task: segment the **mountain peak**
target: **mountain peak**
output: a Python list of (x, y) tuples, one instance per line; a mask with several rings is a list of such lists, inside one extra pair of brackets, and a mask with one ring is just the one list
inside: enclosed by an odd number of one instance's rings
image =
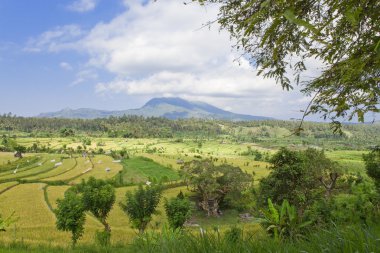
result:
[(177, 97), (162, 97), (158, 98), (154, 98), (148, 101), (143, 107), (153, 107), (157, 106), (161, 104), (167, 104), (175, 106), (182, 107), (190, 109), (194, 107), (193, 106), (192, 103), (184, 99)]
[(108, 111), (92, 109), (88, 108), (74, 109), (67, 108), (57, 112), (47, 113), (42, 113), (37, 117), (62, 118), (81, 118), (85, 119), (102, 118), (106, 118), (112, 116), (135, 115), (147, 117), (162, 117), (170, 119), (191, 118), (216, 119), (236, 121), (259, 120), (273, 119), (267, 117), (239, 114), (223, 110), (212, 105), (202, 102), (193, 102), (177, 97), (162, 97), (160, 98), (154, 98), (150, 100), (142, 107), (138, 109), (134, 109), (117, 111)]

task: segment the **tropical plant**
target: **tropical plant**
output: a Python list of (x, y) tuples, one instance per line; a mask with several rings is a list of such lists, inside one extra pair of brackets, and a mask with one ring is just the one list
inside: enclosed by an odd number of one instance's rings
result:
[(261, 210), (264, 217), (264, 219), (261, 223), (268, 232), (273, 235), (276, 240), (280, 240), (288, 238), (295, 239), (302, 237), (302, 230), (306, 227), (311, 224), (311, 221), (302, 222), (301, 218), (297, 216), (297, 211), (295, 206), (290, 205), (288, 201), (286, 200), (283, 201), (281, 207), (278, 209), (275, 207), (270, 198), (268, 200), (268, 210)]

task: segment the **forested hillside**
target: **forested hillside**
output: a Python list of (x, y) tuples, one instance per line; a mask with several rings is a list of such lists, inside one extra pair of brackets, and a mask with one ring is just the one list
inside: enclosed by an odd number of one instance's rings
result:
[(350, 149), (365, 148), (380, 143), (380, 123), (366, 124), (347, 124), (342, 126), (343, 134), (338, 134), (333, 132), (329, 123), (303, 122), (302, 130), (300, 137), (295, 138), (294, 130), (299, 126), (299, 122), (274, 120), (233, 122), (229, 121), (196, 119), (184, 119), (172, 120), (154, 117), (148, 118), (137, 116), (112, 117), (105, 119), (93, 119), (89, 120), (81, 119), (35, 118), (18, 117), (10, 115), (2, 115), (0, 119), (0, 130), (2, 134), (23, 137), (66, 137), (72, 135), (77, 135), (103, 137), (146, 138), (218, 138), (224, 138), (242, 142), (259, 142), (277, 146), (284, 144), (300, 144), (315, 145), (328, 148), (329, 144), (334, 144), (336, 148), (342, 147)]

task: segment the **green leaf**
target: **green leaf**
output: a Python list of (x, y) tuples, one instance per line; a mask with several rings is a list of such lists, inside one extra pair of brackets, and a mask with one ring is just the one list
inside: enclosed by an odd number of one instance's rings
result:
[(320, 31), (308, 22), (304, 20), (298, 19), (294, 13), (294, 11), (290, 9), (287, 9), (283, 14), (284, 17), (289, 21), (300, 26), (302, 26), (311, 31), (316, 35), (319, 35)]

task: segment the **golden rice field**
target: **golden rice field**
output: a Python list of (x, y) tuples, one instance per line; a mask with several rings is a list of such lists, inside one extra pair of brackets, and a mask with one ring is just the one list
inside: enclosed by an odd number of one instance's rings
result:
[[(19, 219), (15, 225), (2, 234), (0, 242), (22, 241), (33, 244), (47, 244), (64, 246), (71, 245), (70, 233), (58, 231), (55, 226), (55, 216), (49, 206), (56, 209), (56, 201), (64, 196), (64, 192), (73, 184), (80, 183), (82, 179), (87, 179), (92, 176), (96, 178), (111, 179), (118, 175), (123, 169), (123, 164), (114, 162), (113, 157), (106, 155), (99, 155), (84, 158), (78, 155), (74, 159), (62, 154), (28, 154), (22, 159), (24, 165), (15, 171), (14, 166), (0, 172), (0, 208), (1, 214), (4, 218), (14, 212)], [(269, 163), (254, 161), (253, 157), (240, 155), (250, 146), (263, 152), (273, 153), (275, 151), (258, 147), (251, 144), (223, 143), (214, 140), (206, 141), (201, 144), (193, 140), (184, 140), (180, 142), (164, 139), (129, 139), (93, 138), (87, 148), (95, 150), (101, 148), (106, 151), (126, 149), (130, 155), (146, 157), (161, 165), (176, 171), (182, 167), (178, 160), (191, 161), (196, 155), (205, 158), (213, 158), (217, 164), (226, 163), (236, 166), (249, 173), (255, 173), (255, 182), (269, 174)], [(125, 192), (135, 190), (136, 186), (116, 188), (116, 201), (109, 215), (108, 220), (112, 230), (112, 241), (126, 243), (133, 239), (136, 235), (136, 231), (132, 228), (129, 220), (118, 204), (125, 199)], [(25, 138), (19, 140), (21, 145), (30, 146), (37, 142), (41, 145), (58, 148), (65, 146), (75, 148), (83, 142), (78, 138)], [(352, 164), (363, 166), (361, 159), (362, 151), (333, 151), (326, 154), (347, 169)], [(94, 242), (95, 231), (103, 229), (101, 223), (91, 215), (87, 213), (84, 237), (78, 243), (86, 244)], [(227, 213), (225, 219), (211, 220), (197, 216), (196, 222), (200, 225), (206, 227), (216, 224), (221, 231), (237, 221), (237, 213)], [(164, 210), (162, 200), (158, 208), (159, 214), (155, 215), (148, 229), (160, 229), (167, 221)], [(192, 194), (184, 187), (166, 189), (163, 194), (164, 199), (175, 196), (181, 191), (187, 194)], [(12, 153), (0, 153), (0, 167), (16, 161)], [(253, 223), (244, 224), (246, 230), (259, 230), (259, 226)], [(66, 185), (47, 185), (55, 182), (62, 182)]]

